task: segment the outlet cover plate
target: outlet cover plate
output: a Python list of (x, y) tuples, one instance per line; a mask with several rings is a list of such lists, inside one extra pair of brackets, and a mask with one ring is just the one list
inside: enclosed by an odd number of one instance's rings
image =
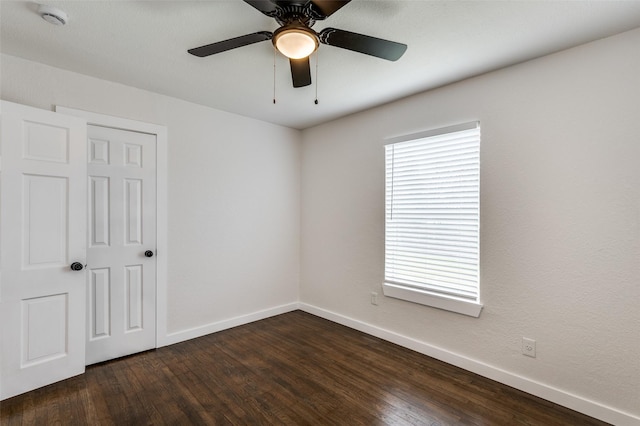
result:
[(526, 356), (534, 357), (535, 359), (536, 355), (536, 340), (524, 337), (522, 339), (522, 354)]

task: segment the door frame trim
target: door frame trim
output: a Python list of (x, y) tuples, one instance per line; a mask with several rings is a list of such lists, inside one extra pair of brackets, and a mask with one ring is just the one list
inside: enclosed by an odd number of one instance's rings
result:
[(167, 130), (165, 126), (112, 116), (56, 105), (54, 110), (59, 113), (83, 118), (87, 121), (87, 125), (93, 125), (156, 135), (156, 158), (157, 162), (156, 173), (156, 207), (157, 211), (156, 234), (156, 256), (156, 343), (156, 348), (167, 345), (167, 271), (168, 249), (167, 244), (168, 222), (167, 195), (168, 155)]

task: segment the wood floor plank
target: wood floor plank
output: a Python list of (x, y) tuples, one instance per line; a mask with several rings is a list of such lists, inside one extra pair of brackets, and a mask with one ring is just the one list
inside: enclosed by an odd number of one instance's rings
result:
[(264, 425), (426, 425), (433, 426), (458, 425), (601, 426), (605, 423), (393, 344), (300, 311), (295, 311), (178, 344), (87, 367), (86, 374), (0, 402), (0, 425), (8, 425)]

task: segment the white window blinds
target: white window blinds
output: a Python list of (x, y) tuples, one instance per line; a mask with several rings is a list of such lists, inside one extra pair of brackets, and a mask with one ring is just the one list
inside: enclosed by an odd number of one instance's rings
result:
[(475, 122), (391, 140), (386, 144), (386, 187), (385, 282), (402, 288), (438, 296), (479, 303), (479, 164), (480, 132), (479, 123)]

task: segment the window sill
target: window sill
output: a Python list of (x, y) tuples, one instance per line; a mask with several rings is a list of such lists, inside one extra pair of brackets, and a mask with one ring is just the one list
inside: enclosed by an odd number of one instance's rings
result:
[(436, 308), (478, 318), (484, 305), (479, 303), (450, 298), (440, 295), (436, 295), (423, 291), (415, 289), (411, 289), (397, 285), (384, 282), (383, 285), (383, 292), (385, 296), (391, 297)]

